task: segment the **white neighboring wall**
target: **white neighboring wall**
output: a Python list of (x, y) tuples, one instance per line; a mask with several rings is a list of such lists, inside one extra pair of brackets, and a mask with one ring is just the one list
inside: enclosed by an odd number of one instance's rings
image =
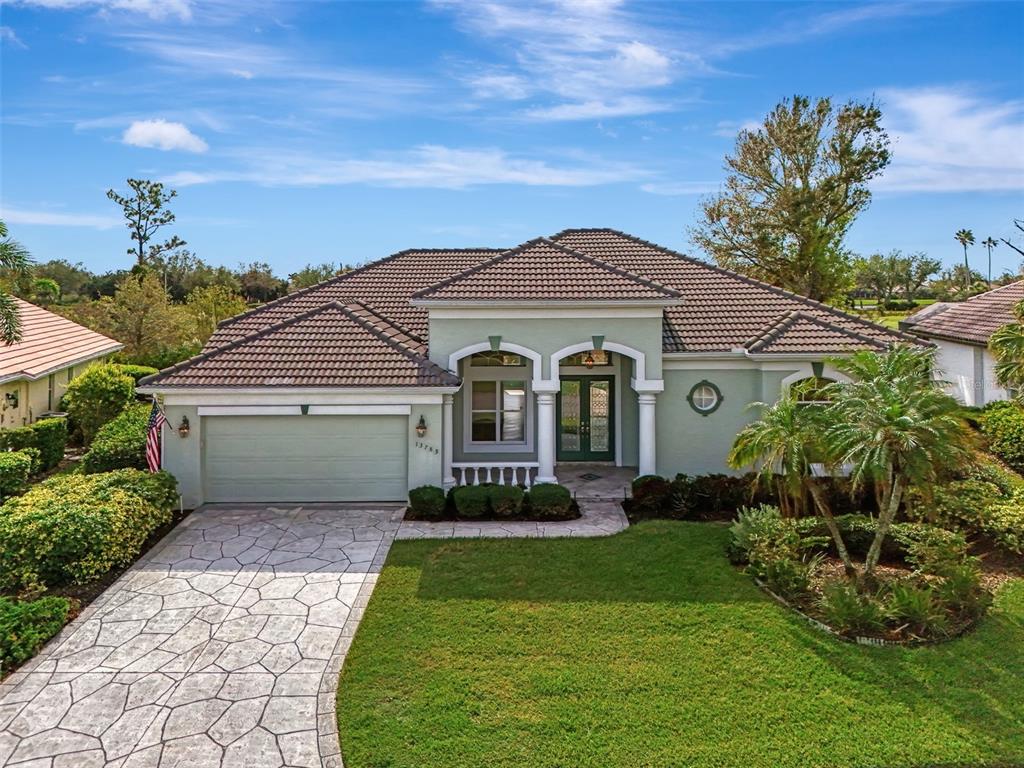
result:
[(931, 339), (937, 346), (936, 362), (938, 370), (937, 375), (950, 383), (949, 392), (958, 400), (968, 406), (982, 406), (991, 402), (1010, 399), (1009, 392), (998, 384), (994, 371), (995, 361), (991, 352), (986, 348), (937, 339)]

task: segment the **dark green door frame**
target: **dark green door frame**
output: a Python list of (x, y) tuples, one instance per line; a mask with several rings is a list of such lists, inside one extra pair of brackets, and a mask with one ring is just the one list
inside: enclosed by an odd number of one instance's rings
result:
[(557, 431), (556, 438), (556, 459), (562, 461), (614, 461), (615, 457), (615, 377), (604, 375), (561, 376), (561, 390), (557, 399), (556, 416)]

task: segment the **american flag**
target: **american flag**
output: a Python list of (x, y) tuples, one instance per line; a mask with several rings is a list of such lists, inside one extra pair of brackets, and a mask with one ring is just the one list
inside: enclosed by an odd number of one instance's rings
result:
[(156, 472), (161, 469), (160, 440), (161, 429), (166, 420), (156, 401), (154, 400), (148, 423), (146, 446), (146, 455), (147, 465), (150, 472)]

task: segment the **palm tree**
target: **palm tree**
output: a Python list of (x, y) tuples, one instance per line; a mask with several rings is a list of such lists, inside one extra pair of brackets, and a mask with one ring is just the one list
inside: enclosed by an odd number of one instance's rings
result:
[[(17, 277), (25, 274), (29, 271), (31, 264), (31, 259), (27, 250), (18, 242), (9, 238), (6, 224), (0, 219), (0, 265), (0, 269), (11, 272)], [(21, 340), (20, 320), (16, 305), (11, 295), (0, 286), (0, 339), (6, 346)]]
[(997, 330), (990, 339), (990, 347), (996, 359), (995, 374), (998, 381), (1005, 387), (1016, 390), (1018, 399), (1024, 402), (1024, 300), (1015, 307), (1016, 322), (1010, 323)]
[(992, 286), (992, 249), (998, 246), (998, 241), (991, 237), (988, 237), (980, 243), (988, 250), (988, 286), (990, 290)]
[(774, 404), (752, 403), (750, 407), (762, 409), (760, 419), (748, 425), (738, 434), (728, 458), (729, 465), (734, 468), (758, 467), (758, 479), (774, 481), (785, 517), (802, 505), (806, 492), (810, 493), (818, 512), (825, 521), (848, 576), (853, 576), (856, 572), (844, 541), (823, 493), (811, 470), (811, 463), (827, 457), (822, 439), (822, 407), (798, 401), (794, 393), (790, 392)]
[(873, 481), (879, 494), (880, 510), (875, 536), (865, 560), (864, 579), (870, 583), (880, 556), (883, 542), (898, 511), (905, 491), (911, 485), (926, 485), (934, 481), (942, 470), (970, 458), (968, 433), (962, 418), (959, 404), (942, 390), (943, 383), (932, 379), (933, 352), (900, 344), (885, 353), (857, 352), (848, 358), (835, 360), (834, 365), (853, 380), (847, 383), (836, 383), (828, 387), (831, 402), (824, 438), (830, 450), (844, 464), (852, 465), (851, 480), (855, 490)]
[(957, 241), (963, 246), (964, 252), (966, 278), (965, 279), (965, 291), (969, 292), (970, 288), (969, 278), (970, 274), (970, 269), (968, 259), (968, 255), (967, 248), (975, 243), (975, 239), (972, 231), (968, 229), (961, 229), (956, 232), (954, 236)]

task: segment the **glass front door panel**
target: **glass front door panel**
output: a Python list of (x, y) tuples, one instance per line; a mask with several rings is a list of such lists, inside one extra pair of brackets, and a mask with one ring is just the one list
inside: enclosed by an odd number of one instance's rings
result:
[(557, 459), (564, 461), (614, 461), (614, 405), (612, 399), (614, 391), (614, 379), (610, 377), (571, 376), (562, 378), (558, 407), (559, 434), (557, 448)]
[(581, 382), (577, 380), (563, 380), (561, 384), (560, 409), (560, 451), (575, 453), (581, 451)]
[(602, 453), (610, 451), (610, 382), (606, 380), (589, 381), (589, 427), (587, 431), (589, 435), (589, 448), (591, 452)]

